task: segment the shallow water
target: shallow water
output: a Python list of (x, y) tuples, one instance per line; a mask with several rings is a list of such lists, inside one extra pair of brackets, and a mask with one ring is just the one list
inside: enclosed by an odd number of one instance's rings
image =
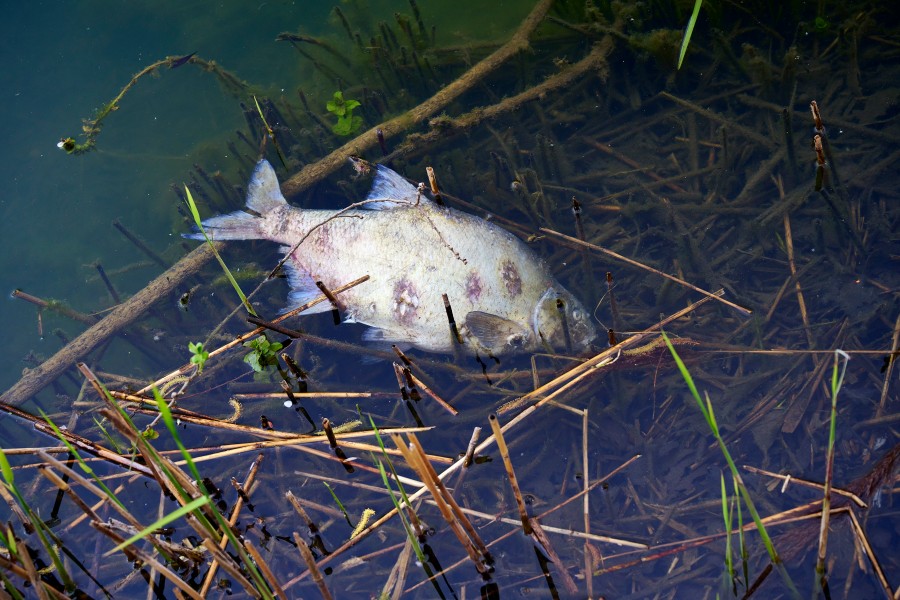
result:
[[(897, 416), (896, 369), (884, 392), (881, 367), (897, 325), (896, 161), (871, 170), (896, 153), (897, 101), (892, 45), (881, 41), (897, 30), (896, 15), (881, 15), (857, 57), (862, 75), (855, 91), (846, 45), (817, 58), (835, 37), (827, 31), (799, 35), (793, 120), (797, 173), (784, 158), (767, 167), (784, 145), (779, 109), (792, 93), (745, 48), (736, 67), (714, 52), (708, 29), (689, 58), (696, 66), (675, 79), (669, 66), (622, 45), (611, 57), (609, 79), (581, 78), (516, 112), (425, 146), (394, 164), (410, 178), (423, 178), (424, 166), (434, 165), (444, 190), (517, 225), (525, 238), (543, 225), (574, 236), (571, 196), (582, 204), (586, 239), (711, 291), (724, 286), (729, 300), (752, 309), (750, 317), (712, 301), (666, 328), (699, 344), (681, 350), (701, 392), (709, 391), (726, 442), (736, 462), (821, 482), (823, 477), (833, 347), (870, 352), (853, 354), (840, 398), (834, 485), (844, 486), (863, 475), (897, 442), (891, 421), (870, 424), (870, 419)], [(113, 304), (93, 265), (99, 260), (125, 297), (135, 293), (162, 271), (109, 225), (116, 218), (171, 263), (197, 244), (177, 237), (188, 228), (171, 187), (191, 178), (194, 164), (244, 186), (251, 161), (235, 157), (228, 144), (249, 131), (237, 100), (192, 64), (141, 81), (106, 122), (96, 151), (75, 157), (55, 148), (60, 137), (77, 136), (80, 120), (110, 99), (141, 67), (166, 56), (197, 52), (254, 85), (259, 95), (291, 102), (299, 119), (286, 121), (313, 128), (295, 98), (300, 86), (322, 118), (334, 85), (285, 43), (272, 41), (281, 30), (328, 35), (338, 45), (349, 43), (325, 4), (155, 3), (152, 9), (106, 3), (25, 3), (0, 25), (9, 108), (0, 177), (0, 283), (98, 315)], [(593, 551), (582, 540), (557, 533), (549, 536), (580, 591), (566, 592), (553, 566), (553, 585), (544, 582), (531, 544), (520, 532), (492, 547), (503, 597), (585, 597), (585, 556), (598, 551), (594, 571), (664, 552), (666, 545), (721, 532), (720, 475), (726, 466), (694, 401), (664, 351), (622, 358), (560, 398), (577, 411), (586, 410), (588, 468), (584, 468), (581, 413), (546, 407), (512, 430), (507, 438), (522, 489), (539, 515), (638, 454), (643, 456), (589, 495), (590, 533), (653, 545), (652, 551), (618, 555), (628, 550), (593, 539)], [(384, 488), (377, 473), (347, 477), (341, 464), (286, 449), (267, 452), (252, 512), (241, 522), (285, 583), (303, 570), (295, 549), (280, 539), (301, 527), (282, 494), (289, 489), (324, 508), (310, 509), (330, 551), (351, 533), (318, 478), (327, 477), (353, 517), (370, 507), (380, 515), (392, 506), (383, 494), (349, 487), (348, 482)], [(533, 243), (561, 280), (597, 311), (598, 327), (615, 327), (621, 339), (702, 298), (647, 271), (595, 254), (585, 255), (548, 239)], [(474, 426), (489, 430), (486, 415), (533, 388), (528, 357), (488, 361), (490, 385), (473, 360), (410, 353), (429, 385), (461, 412), (453, 418), (428, 399), (414, 405), (421, 422), (436, 429), (418, 434), (427, 452), (452, 457), (464, 449)], [(227, 283), (210, 285), (222, 272), (211, 262), (190, 285), (192, 296), (186, 313), (176, 306), (186, 284), (158, 305), (156, 316), (138, 322), (134, 343), (117, 339), (94, 368), (148, 382), (188, 360), (187, 341), (206, 340), (225, 308), (238, 305)], [(391, 362), (362, 362), (357, 350), (305, 340), (288, 349), (308, 373), (310, 391), (375, 391), (385, 395), (371, 400), (303, 400), (315, 423), (326, 417), (338, 424), (371, 413), (379, 427), (415, 425), (415, 418), (399, 399)], [(721, 541), (592, 577), (594, 596), (693, 597), (717, 592), (724, 571)], [(560, 26), (546, 26), (528, 59), (514, 59), (446, 112), (452, 115), (495, 103), (578, 61), (590, 46)], [(56, 329), (71, 339), (84, 327), (44, 310), (42, 340), (34, 307), (16, 298), (3, 304), (5, 333), (0, 388), (63, 346)], [(400, 550), (366, 557), (406, 538), (396, 519), (331, 564), (325, 581), (336, 597), (369, 597), (381, 590)], [(449, 478), (461, 505), (513, 520), (513, 526), (488, 519), (475, 519), (480, 533), (489, 542), (514, 531), (518, 516), (495, 446), (484, 451), (493, 461)], [(439, 46), (505, 38), (532, 6), (501, 7), (490, 19), (462, 2), (423, 6), (427, 23), (437, 23)], [(277, 379), (254, 383), (240, 351), (189, 389), (180, 407), (227, 418), (232, 394), (278, 390)], [(832, 597), (876, 597), (883, 592), (871, 572), (855, 568), (847, 519), (837, 524), (830, 546)], [(815, 177), (808, 100), (818, 99), (842, 181), (828, 197), (810, 191)], [(891, 494), (862, 515), (889, 580), (895, 582), (898, 530)], [(780, 494), (780, 483), (758, 474), (742, 472), (762, 515), (775, 514), (822, 496), (794, 485)], [(341, 208), (365, 192), (345, 168), (291, 201), (302, 206)], [(309, 428), (281, 399), (245, 400), (237, 422), (256, 427), (264, 414), (278, 430), (303, 433)], [(265, 243), (232, 244), (222, 254), (235, 273), (274, 266), (277, 248)], [(771, 53), (779, 68), (785, 44), (780, 37), (800, 29), (788, 17), (809, 21), (812, 7), (784, 17), (766, 36), (750, 25), (745, 41)], [(428, 540), (444, 568), (466, 556), (433, 506), (420, 510), (426, 523), (438, 532)], [(40, 394), (38, 405), (62, 422), (69, 420), (80, 379), (64, 377)], [(362, 328), (332, 324), (328, 314), (287, 322), (316, 336), (358, 344)], [(9, 415), (0, 417), (3, 449), (52, 443)], [(245, 456), (203, 463), (219, 487), (243, 478), (251, 459)], [(249, 438), (185, 425), (181, 435), (191, 449), (245, 441)], [(448, 574), (447, 597), (473, 595), (483, 582), (466, 562)], [(581, 499), (542, 519), (543, 525), (585, 531)], [(255, 299), (271, 319), (283, 305), (288, 288), (282, 279), (267, 284)], [(814, 553), (787, 561), (802, 596), (812, 585)], [(791, 278), (782, 206), (793, 203), (787, 214), (807, 325)], [(544, 190), (530, 210), (508, 186), (514, 170), (531, 192)], [(412, 84), (394, 100), (407, 108), (438, 89)], [(535, 360), (543, 383), (572, 362), (540, 356)], [(370, 3), (373, 19), (390, 21), (409, 4)], [(484, 54), (458, 58), (439, 75), (445, 85)], [(682, 23), (682, 15), (659, 14), (631, 27), (650, 29)], [(765, 552), (751, 536), (751, 580), (765, 567)], [(126, 495), (138, 507), (159, 494), (133, 484)], [(46, 489), (30, 468), (22, 471), (37, 504)], [(248, 329), (239, 316), (207, 348)], [(614, 323), (605, 272), (613, 271), (619, 319)], [(100, 440), (90, 423), (93, 412), (72, 420), (72, 427)], [(814, 348), (823, 354), (754, 354), (754, 350)], [(131, 568), (123, 558), (103, 572), (110, 583)], [(774, 528), (814, 549), (816, 531), (807, 543), (800, 528)], [(661, 90), (710, 110), (715, 118), (659, 95)], [(759, 593), (774, 598), (784, 584), (775, 573)], [(316, 594), (306, 582), (289, 589), (289, 597)], [(341, 142), (326, 133), (319, 141), (323, 154)], [(435, 597), (430, 583), (407, 593), (412, 597)], [(408, 588), (425, 580), (420, 569), (410, 567)], [(787, 198), (779, 199), (778, 184), (760, 172), (780, 176)], [(320, 158), (307, 151), (316, 134), (302, 138), (308, 161)], [(372, 464), (367, 452), (350, 452), (360, 464)], [(567, 3), (556, 16), (573, 19)], [(260, 533), (259, 516), (275, 539)], [(239, 141), (235, 144), (246, 157), (253, 153)]]

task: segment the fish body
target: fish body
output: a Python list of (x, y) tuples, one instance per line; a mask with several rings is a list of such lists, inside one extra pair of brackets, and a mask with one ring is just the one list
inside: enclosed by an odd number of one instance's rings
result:
[[(577, 299), (555, 280), (543, 262), (519, 238), (489, 221), (433, 202), (395, 172), (379, 164), (371, 192), (362, 207), (337, 211), (301, 209), (288, 205), (282, 195), (272, 166), (265, 160), (259, 161), (248, 185), (247, 204), (249, 211), (214, 217), (203, 222), (205, 232), (213, 240), (265, 239), (281, 244), (290, 255), (284, 264), (291, 289), (288, 310), (322, 295), (316, 281), (331, 289), (368, 274), (369, 280), (338, 296), (343, 319), (369, 326), (364, 335), (365, 340), (437, 352), (452, 352), (459, 343), (451, 332), (442, 295), (446, 294), (455, 317), (464, 352), (495, 355), (534, 350), (548, 346), (560, 351), (582, 351), (596, 335), (590, 316)], [(305, 313), (328, 312), (332, 306), (322, 302)], [(185, 236), (203, 240), (200, 233)]]

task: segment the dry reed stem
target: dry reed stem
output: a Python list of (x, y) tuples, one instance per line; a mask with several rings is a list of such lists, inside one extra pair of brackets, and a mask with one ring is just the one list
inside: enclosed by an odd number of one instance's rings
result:
[[(824, 490), (824, 485), (803, 479), (790, 475), (785, 475), (776, 473), (759, 468), (743, 464), (742, 468), (752, 473), (759, 474), (784, 481), (819, 490)], [(868, 504), (852, 492), (839, 488), (832, 487), (830, 492), (847, 497), (861, 508), (865, 509), (869, 508)], [(786, 489), (782, 489), (782, 494), (785, 490)]]
[(540, 231), (564, 241), (575, 248), (584, 247), (611, 257), (669, 280), (700, 293), (710, 298), (715, 299), (730, 307), (735, 309), (748, 316), (752, 311), (722, 298), (718, 295), (707, 291), (677, 277), (673, 276), (654, 268), (597, 245), (582, 241), (578, 239), (558, 232), (548, 228), (541, 227)]
[(420, 463), (424, 468), (430, 480), (433, 481), (449, 505), (455, 517), (462, 525), (469, 537), (486, 561), (490, 563), (492, 559), (483, 541), (463, 511), (437, 473), (424, 450), (422, 445), (414, 433), (408, 433), (407, 436), (410, 441), (413, 451), (417, 453), (420, 459)]
[(37, 572), (37, 570), (30, 556), (28, 547), (23, 539), (19, 539), (15, 541), (18, 556), (27, 578), (40, 600), (50, 600), (47, 591)]
[[(590, 534), (590, 527), (589, 496), (588, 491), (590, 488), (590, 469), (588, 448), (589, 416), (589, 411), (585, 408), (582, 412), (582, 463), (583, 475), (582, 479), (583, 485), (583, 503), (582, 508), (583, 516), (584, 534)], [(589, 542), (585, 540), (584, 547), (584, 551), (586, 590), (589, 598), (593, 598), (592, 553), (589, 550)]]
[(879, 403), (876, 412), (875, 418), (881, 417), (884, 413), (889, 389), (896, 360), (900, 355), (898, 355), (898, 348), (900, 348), (900, 315), (899, 313), (894, 325), (891, 348), (887, 360)]
[[(329, 592), (321, 573), (316, 565), (316, 559), (313, 557), (312, 552), (300, 536), (295, 530), (293, 533), (294, 539), (294, 543), (297, 544), (297, 549), (306, 564), (306, 567), (312, 575), (313, 580), (319, 589), (319, 592), (324, 600), (331, 600), (331, 592)], [(288, 587), (289, 583), (284, 587)]]
[(454, 416), (458, 415), (459, 411), (448, 402), (446, 401), (437, 394), (427, 385), (407, 368), (407, 372), (415, 385), (423, 391), (449, 413)]
[(443, 518), (448, 524), (479, 573), (483, 575), (487, 573), (487, 556), (483, 555), (475, 545), (454, 513), (442, 491), (431, 475), (422, 458), (422, 454), (416, 443), (411, 440), (408, 446), (400, 435), (394, 434), (390, 436), (394, 443), (403, 454), (405, 460), (421, 479), (427, 489), (431, 494)]
[(392, 600), (400, 600), (406, 580), (409, 568), (410, 560), (413, 554), (412, 544), (411, 540), (407, 539), (397, 560), (392, 568), (387, 580), (382, 588), (382, 592), (379, 598), (389, 598)]
[(530, 536), (533, 532), (532, 526), (529, 520), (526, 507), (523, 499), (505, 441), (501, 427), (495, 414), (491, 414), (488, 418), (490, 423), (499, 453), (503, 462), (510, 485), (512, 489), (522, 523), (525, 534)]
[[(802, 320), (806, 334), (809, 348), (814, 348), (816, 344), (812, 334), (807, 308), (799, 278), (797, 276), (797, 270), (794, 258), (794, 252), (790, 219), (789, 215), (786, 212), (783, 217), (785, 236), (785, 242), (790, 273), (795, 282), (795, 290)], [(781, 195), (783, 199), (783, 190)], [(782, 186), (779, 186), (780, 191)]]
[(277, 579), (267, 563), (256, 548), (249, 539), (244, 539), (243, 544), (248, 553), (261, 571), (263, 576), (268, 579), (269, 584), (275, 597), (287, 600), (288, 597), (279, 584)]
[[(138, 395), (143, 394), (170, 381), (176, 377), (187, 374), (196, 369), (196, 365), (190, 362), (153, 382), (134, 393)], [(242, 335), (210, 352), (207, 360), (224, 352), (263, 332), (266, 328), (258, 327)], [(275, 324), (304, 311), (322, 302), (328, 301), (325, 296), (321, 295), (303, 305), (284, 314), (271, 321)], [(368, 280), (370, 276), (366, 275), (332, 290), (332, 294), (339, 294)]]
[[(537, 550), (543, 554), (549, 561), (556, 566), (558, 574), (563, 586), (569, 597), (575, 597), (578, 593), (578, 587), (569, 573), (565, 565), (562, 561), (540, 523), (536, 518), (529, 518), (529, 524), (532, 531), (531, 536)], [(545, 573), (545, 577), (549, 580), (549, 573)]]
[[(854, 533), (857, 539), (861, 544), (888, 598), (897, 598), (896, 594), (891, 588), (891, 586), (873, 550), (866, 534), (856, 515), (855, 511), (847, 507)], [(900, 593), (899, 587), (896, 593)]]

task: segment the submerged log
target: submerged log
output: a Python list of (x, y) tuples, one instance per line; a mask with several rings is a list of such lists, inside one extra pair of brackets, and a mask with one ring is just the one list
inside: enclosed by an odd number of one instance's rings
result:
[(38, 367), (26, 371), (21, 379), (12, 387), (0, 396), (0, 402), (15, 406), (23, 403), (49, 385), (67, 369), (86, 357), (93, 350), (123, 328), (131, 324), (140, 317), (158, 300), (167, 296), (175, 288), (212, 258), (213, 254), (208, 244), (202, 244), (152, 281), (142, 290), (121, 304)]

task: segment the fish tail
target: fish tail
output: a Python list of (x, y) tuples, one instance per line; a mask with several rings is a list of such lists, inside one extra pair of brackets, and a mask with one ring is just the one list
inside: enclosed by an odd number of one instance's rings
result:
[[(264, 237), (260, 227), (262, 220), (254, 215), (241, 211), (213, 217), (202, 222), (203, 230), (210, 240), (242, 240), (259, 239)], [(197, 232), (183, 235), (186, 239), (204, 240), (203, 232)]]
[[(240, 211), (207, 219), (202, 223), (204, 231), (211, 240), (238, 240), (261, 239), (265, 237), (261, 227), (266, 214), (282, 206), (286, 206), (287, 202), (281, 193), (279, 184), (273, 168), (264, 158), (258, 162), (248, 184), (246, 204), (251, 213)], [(204, 240), (203, 233), (198, 231), (190, 234), (183, 234), (184, 238)]]

